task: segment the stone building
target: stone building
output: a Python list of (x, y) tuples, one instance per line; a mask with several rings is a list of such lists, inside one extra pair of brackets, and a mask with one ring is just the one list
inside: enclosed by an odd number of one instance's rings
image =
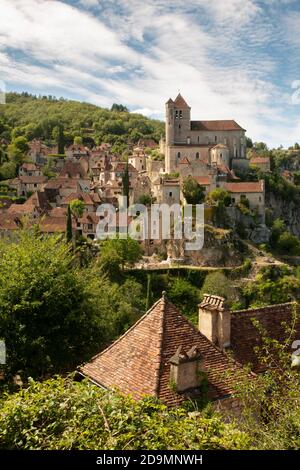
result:
[(166, 173), (177, 172), (182, 158), (186, 157), (192, 162), (205, 161), (211, 164), (222, 164), (234, 168), (247, 167), (245, 130), (233, 120), (191, 121), (191, 109), (182, 96), (179, 94), (175, 100), (169, 99), (166, 104), (165, 141), (161, 141), (160, 146), (161, 152), (165, 154)]

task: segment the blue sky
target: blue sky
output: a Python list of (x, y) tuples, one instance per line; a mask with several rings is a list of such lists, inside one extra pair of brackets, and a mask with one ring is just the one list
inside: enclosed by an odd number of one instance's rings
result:
[(7, 90), (28, 91), (39, 94), (51, 94), (86, 101), (107, 107), (115, 102), (127, 105), (129, 109), (149, 116), (163, 119), (165, 102), (180, 91), (192, 108), (192, 119), (236, 119), (253, 139), (266, 141), (270, 146), (289, 145), (300, 140), (300, 60), (300, 0), (149, 0), (145, 2), (140, 0), (0, 0), (0, 81), (4, 82)]

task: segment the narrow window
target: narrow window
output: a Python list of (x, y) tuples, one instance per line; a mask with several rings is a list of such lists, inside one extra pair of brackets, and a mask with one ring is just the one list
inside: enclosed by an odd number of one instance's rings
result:
[(172, 197), (172, 192), (169, 192), (169, 197)]
[(197, 152), (196, 155), (196, 159), (199, 159), (199, 152)]
[(217, 136), (215, 136), (215, 142), (217, 142)]
[(179, 152), (178, 151), (177, 156), (180, 160), (181, 156), (181, 153)]
[(179, 118), (182, 119), (183, 115), (182, 117), (182, 112), (180, 109), (179, 114)]

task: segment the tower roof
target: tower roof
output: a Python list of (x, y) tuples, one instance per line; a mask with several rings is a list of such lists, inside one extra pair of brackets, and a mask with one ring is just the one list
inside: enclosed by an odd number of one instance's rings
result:
[[(193, 347), (202, 355), (204, 371), (206, 371), (209, 385), (209, 397), (214, 400), (232, 393), (232, 385), (234, 378), (234, 370), (238, 365), (233, 366), (221, 351), (217, 348), (190, 323), (164, 295), (162, 296), (142, 318), (137, 321), (127, 332), (106, 349), (95, 356), (78, 371), (97, 384), (106, 388), (116, 387), (124, 393), (132, 394), (134, 398), (138, 399), (145, 395), (151, 395), (159, 398), (169, 406), (179, 405), (183, 401), (187, 399), (187, 395), (183, 393), (178, 393), (170, 387), (170, 361), (180, 346), (186, 351)], [(199, 395), (199, 390), (195, 389), (195, 396)], [(231, 372), (225, 376), (224, 372)]]
[(165, 103), (168, 104), (174, 104), (174, 102), (170, 97), (169, 100)]
[(180, 93), (179, 93), (174, 102), (176, 106), (177, 107), (186, 108), (190, 108), (189, 106), (184, 99)]

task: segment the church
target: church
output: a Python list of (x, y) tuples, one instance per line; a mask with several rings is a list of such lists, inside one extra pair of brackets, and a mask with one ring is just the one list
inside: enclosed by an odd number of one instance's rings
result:
[(191, 108), (179, 93), (177, 97), (174, 101), (171, 98), (166, 102), (166, 108), (165, 139), (160, 142), (160, 150), (165, 156), (165, 171), (168, 173), (178, 172), (181, 176), (188, 176), (189, 173), (193, 176), (200, 176), (207, 175), (214, 168), (219, 167), (224, 169), (231, 170), (247, 168), (248, 162), (246, 155), (246, 143), (245, 130), (234, 120), (191, 121)]

